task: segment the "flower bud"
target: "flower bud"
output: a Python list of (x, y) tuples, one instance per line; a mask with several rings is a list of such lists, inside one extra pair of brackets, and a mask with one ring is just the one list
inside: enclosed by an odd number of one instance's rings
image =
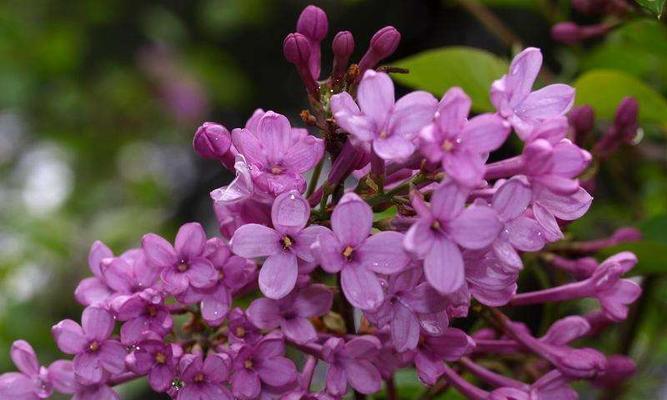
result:
[(553, 26), (551, 30), (551, 35), (554, 40), (560, 42), (567, 44), (575, 44), (582, 40), (582, 37), (580, 27), (576, 24), (572, 22), (562, 22)]
[(583, 14), (589, 15), (600, 14), (604, 12), (608, 2), (608, 0), (572, 0), (572, 7), (579, 12)]
[(630, 377), (636, 373), (636, 364), (631, 358), (621, 355), (612, 355), (607, 358), (607, 366), (604, 372), (598, 376), (593, 381), (594, 386), (612, 388), (617, 387)]
[(626, 227), (617, 229), (613, 234), (612, 238), (616, 244), (620, 243), (629, 242), (633, 242), (638, 241), (642, 239), (642, 234), (638, 229), (629, 227)]
[(332, 77), (335, 83), (341, 80), (346, 72), (350, 57), (354, 51), (354, 47), (355, 45), (352, 33), (348, 31), (343, 31), (337, 33), (332, 42), (332, 51), (334, 55)]
[(231, 136), (229, 132), (224, 126), (210, 122), (206, 122), (196, 130), (193, 140), (193, 148), (202, 158), (217, 159), (221, 159), (229, 151), (231, 144)]
[(297, 21), (297, 32), (302, 34), (309, 39), (317, 42), (321, 42), (327, 34), (328, 28), (328, 19), (326, 13), (320, 8), (313, 5), (309, 5), (301, 13)]
[(283, 42), (283, 54), (287, 61), (297, 66), (297, 68), (305, 66), (307, 68), (308, 61), (310, 57), (310, 45), (308, 39), (303, 34), (297, 33), (290, 33), (285, 38)]
[(639, 107), (638, 103), (635, 98), (631, 97), (625, 97), (620, 103), (617, 109), (614, 122), (616, 126), (622, 128), (634, 125), (637, 122)]
[(401, 38), (401, 34), (392, 26), (387, 26), (375, 33), (371, 39), (369, 48), (366, 53), (362, 58), (359, 64), (360, 72), (360, 76), (363, 76), (363, 74), (367, 69), (374, 68), (379, 62), (393, 54), (397, 48)]
[(585, 105), (583, 106), (574, 108), (569, 115), (569, 120), (577, 135), (582, 134), (589, 132), (594, 128), (595, 122), (595, 114), (593, 108), (589, 105)]

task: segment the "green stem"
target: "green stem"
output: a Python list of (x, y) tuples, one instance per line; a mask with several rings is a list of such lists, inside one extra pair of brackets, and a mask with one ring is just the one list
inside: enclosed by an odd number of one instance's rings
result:
[(320, 177), (322, 169), (323, 169), (324, 159), (326, 157), (322, 157), (322, 158), (315, 167), (312, 174), (305, 197), (308, 198), (314, 192)]

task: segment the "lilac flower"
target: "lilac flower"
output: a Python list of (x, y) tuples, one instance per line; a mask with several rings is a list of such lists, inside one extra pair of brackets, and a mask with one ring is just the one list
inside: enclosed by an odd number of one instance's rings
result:
[(193, 148), (198, 154), (204, 158), (215, 159), (221, 160), (226, 157), (231, 146), (231, 134), (225, 127), (219, 124), (210, 122), (204, 122), (197, 130), (193, 139)]
[(63, 320), (52, 328), (53, 335), (60, 350), (67, 354), (75, 355), (74, 360), (74, 367), (76, 374), (83, 382), (92, 384), (101, 382), (108, 374), (117, 374), (122, 372), (125, 368), (124, 360), (126, 355), (125, 347), (115, 339), (110, 339), (114, 326), (114, 318), (108, 311), (97, 307), (87, 307), (82, 314), (82, 326), (71, 320)]
[(74, 292), (76, 300), (81, 304), (85, 306), (103, 304), (111, 296), (112, 291), (106, 283), (103, 275), (101, 264), (103, 259), (113, 257), (113, 253), (105, 244), (100, 241), (95, 241), (91, 247), (88, 258), (89, 267), (94, 276), (83, 279), (78, 285)]
[(433, 385), (444, 372), (444, 366), (443, 361), (456, 361), (471, 351), (475, 345), (473, 340), (461, 330), (453, 328), (449, 328), (440, 336), (425, 336), (423, 341), (419, 346), (415, 355), (414, 361), (420, 380), (428, 385)]
[(591, 161), (591, 155), (566, 139), (554, 144), (544, 139), (538, 139), (526, 145), (521, 157), (524, 165), (523, 172), (528, 178), (532, 185), (538, 185), (560, 195), (568, 195), (576, 192), (579, 188), (579, 183), (576, 177), (584, 171)]
[(233, 397), (225, 385), (228, 379), (230, 372), (231, 361), (226, 354), (218, 353), (210, 353), (204, 358), (201, 354), (197, 355), (184, 355), (179, 364), (180, 376), (184, 385), (178, 392), (176, 400), (231, 400)]
[(232, 368), (233, 374), (231, 378), (232, 392), (236, 398), (247, 400), (254, 399), (259, 395), (263, 384), (274, 386), (283, 386), (297, 379), (296, 368), (292, 361), (284, 357), (284, 343), (281, 337), (267, 337), (254, 344), (241, 344), (232, 346), (234, 354)]
[(160, 272), (160, 270), (147, 264), (143, 249), (132, 249), (117, 257), (103, 259), (101, 265), (102, 272), (106, 284), (113, 290), (116, 295), (121, 294), (126, 295), (136, 293), (152, 287), (157, 283)]
[(4, 399), (23, 400), (30, 400), (45, 399), (51, 396), (53, 389), (47, 369), (40, 365), (36, 355), (31, 345), (25, 341), (20, 340), (14, 342), (11, 347), (10, 354), (12, 361), (20, 372), (10, 372), (0, 375), (0, 398)]
[(390, 276), (386, 286), (385, 300), (375, 311), (365, 313), (379, 328), (389, 324), (392, 342), (398, 352), (414, 349), (417, 345), (420, 335), (420, 314), (435, 314), (444, 310), (446, 306), (446, 300), (426, 282), (422, 282), (423, 274), (421, 268), (413, 268), (398, 274)]
[(536, 48), (527, 48), (515, 57), (510, 66), (509, 73), (493, 83), (491, 90), (491, 100), (500, 115), (509, 121), (522, 139), (526, 137), (534, 127), (546, 120), (565, 115), (573, 105), (575, 92), (572, 87), (562, 84), (553, 84), (533, 92), (531, 91), (542, 63), (542, 56), (540, 50)]
[(497, 115), (485, 114), (467, 120), (471, 105), (471, 100), (460, 88), (456, 87), (446, 92), (437, 109), (434, 122), (420, 131), (420, 151), (430, 162), (441, 163), (444, 171), (458, 183), (467, 187), (475, 187), (480, 183), (484, 175), (485, 163), (488, 153), (500, 147), (507, 137), (510, 131), (510, 125)]
[(522, 400), (543, 399), (574, 400), (579, 398), (577, 393), (569, 386), (569, 380), (562, 373), (557, 370), (552, 370), (533, 383), (532, 385), (521, 387), (502, 387), (497, 389), (490, 393), (489, 400)]
[(436, 188), (433, 193), (430, 207), (425, 204), (419, 195), (412, 195), (412, 204), (419, 217), (405, 235), (404, 245), (406, 249), (424, 260), (424, 269), (427, 281), (437, 290), (443, 294), (452, 293), (461, 287), (465, 280), (465, 269), (462, 255), (459, 246), (470, 249), (481, 249), (488, 246), (496, 239), (502, 228), (496, 212), (492, 208), (482, 205), (474, 204), (466, 208), (465, 204), (467, 192), (459, 187), (452, 181), (447, 181)]
[(158, 336), (142, 341), (135, 350), (126, 357), (126, 361), (130, 370), (139, 375), (148, 375), (148, 381), (152, 389), (158, 392), (165, 392), (170, 388), (177, 373), (178, 361), (182, 353), (182, 349), (177, 345), (164, 343)]
[(169, 310), (165, 307), (162, 296), (155, 289), (147, 289), (142, 292), (129, 296), (120, 296), (113, 301), (112, 307), (119, 321), (126, 321), (121, 328), (121, 342), (126, 345), (130, 345), (135, 344), (142, 340), (146, 332), (152, 332), (162, 337), (172, 330), (173, 322)]
[(339, 126), (352, 135), (358, 142), (372, 144), (373, 151), (382, 159), (399, 161), (407, 159), (415, 150), (413, 140), (422, 128), (432, 121), (435, 111), (437, 101), (431, 94), (421, 91), (413, 92), (395, 102), (393, 83), (387, 74), (368, 70), (364, 75), (359, 85), (357, 98), (358, 106), (346, 91), (331, 97), (331, 110)]
[(286, 117), (268, 110), (259, 120), (255, 129), (237, 129), (232, 132), (232, 140), (239, 153), (243, 155), (250, 166), (253, 182), (261, 189), (276, 196), (287, 191), (294, 190), (301, 192), (305, 191), (305, 181), (302, 174), (313, 168), (322, 157), (324, 149), (324, 142), (302, 130), (292, 129)]
[(260, 298), (253, 301), (247, 311), (250, 321), (256, 326), (262, 329), (272, 329), (280, 327), (282, 333), (289, 339), (300, 344), (312, 341), (317, 338), (317, 333), (308, 319), (326, 314), (331, 308), (333, 300), (333, 293), (322, 285), (312, 285), (294, 292), (278, 301), (266, 298)]
[(466, 280), (470, 293), (477, 301), (488, 306), (497, 307), (505, 305), (509, 302), (516, 293), (517, 288), (518, 270), (508, 270), (504, 262), (501, 262), (495, 253), (491, 252), (477, 251), (466, 251), (464, 254)]
[(319, 255), (322, 268), (329, 273), (341, 272), (341, 284), (345, 296), (352, 305), (364, 310), (374, 309), (382, 303), (384, 297), (382, 288), (375, 273), (386, 274), (394, 274), (404, 269), (410, 263), (410, 258), (402, 248), (403, 234), (391, 231), (380, 232), (369, 237), (373, 221), (373, 214), (370, 206), (354, 193), (346, 193), (333, 211), (331, 218), (332, 231), (328, 230), (319, 235), (313, 251)]
[(73, 395), (72, 400), (121, 400), (119, 395), (109, 386), (105, 383), (87, 384), (83, 384), (78, 381), (75, 372), (75, 368), (73, 362), (64, 360), (58, 360), (49, 366), (48, 371), (49, 377), (53, 383), (53, 387), (60, 393)]
[(228, 339), (230, 344), (257, 343), (262, 338), (260, 330), (252, 323), (250, 321), (244, 311), (239, 308), (235, 308), (227, 315), (228, 327)]
[(381, 386), (381, 376), (377, 369), (370, 360), (374, 358), (381, 347), (380, 341), (376, 337), (367, 335), (355, 337), (347, 342), (340, 338), (329, 338), (323, 346), (323, 359), (329, 366), (326, 378), (326, 389), (332, 396), (343, 396), (347, 391), (348, 384), (355, 390), (361, 393), (366, 394), (377, 392)]
[(326, 229), (316, 225), (306, 227), (310, 214), (310, 205), (297, 191), (293, 190), (277, 197), (272, 207), (272, 214), (273, 229), (259, 224), (248, 224), (241, 227), (234, 233), (231, 242), (232, 251), (239, 256), (249, 258), (269, 256), (264, 262), (259, 275), (259, 283), (260, 289), (265, 296), (274, 299), (280, 299), (290, 293), (295, 286), (298, 274), (297, 259), (309, 262), (315, 261), (310, 248), (317, 236)]
[(313, 5), (309, 5), (303, 10), (298, 19), (297, 24), (297, 32), (304, 35), (308, 39), (310, 48), (309, 67), (312, 78), (316, 80), (319, 79), (321, 65), (320, 44), (326, 35), (328, 30), (328, 21), (326, 13), (320, 8)]
[(161, 278), (168, 293), (175, 295), (181, 294), (190, 287), (197, 288), (204, 288), (212, 286), (216, 282), (218, 275), (212, 264), (204, 257), (204, 249), (206, 241), (206, 234), (199, 223), (190, 223), (182, 225), (177, 234), (174, 246), (160, 236), (151, 233), (143, 236), (142, 247), (144, 251), (149, 265), (161, 269)]
[(211, 326), (218, 326), (223, 322), (232, 303), (232, 295), (256, 278), (256, 266), (252, 261), (233, 255), (228, 245), (218, 238), (212, 238), (207, 241), (204, 255), (214, 266), (218, 273), (219, 278), (214, 286), (202, 289), (190, 288), (179, 296), (179, 300), (187, 305), (199, 302), (203, 319)]

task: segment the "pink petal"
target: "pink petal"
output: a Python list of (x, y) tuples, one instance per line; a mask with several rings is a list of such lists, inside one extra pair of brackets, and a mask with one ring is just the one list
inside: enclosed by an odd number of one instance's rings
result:
[(552, 213), (551, 213), (544, 207), (539, 204), (533, 204), (532, 210), (536, 220), (540, 225), (545, 236), (545, 239), (551, 242), (559, 240), (564, 237), (557, 222)]
[(353, 247), (364, 241), (369, 235), (372, 227), (373, 215), (371, 208), (366, 202), (355, 196), (347, 196), (348, 201), (341, 201), (335, 208), (331, 217), (331, 223), (333, 231), (343, 245), (349, 245)]
[(186, 259), (197, 257), (202, 253), (206, 240), (206, 235), (201, 225), (193, 222), (185, 224), (180, 227), (175, 239), (175, 250), (180, 256)]
[(273, 203), (271, 215), (274, 228), (281, 232), (290, 233), (297, 233), (305, 227), (308, 221), (310, 214), (310, 206), (308, 202), (298, 191), (292, 190), (278, 196)]
[(10, 400), (38, 400), (39, 398), (35, 393), (35, 384), (31, 378), (23, 374), (15, 372), (10, 372), (0, 375), (0, 398)]
[(471, 99), (460, 87), (453, 87), (446, 92), (443, 97), (438, 106), (435, 118), (438, 129), (447, 137), (452, 137), (457, 136), (461, 132), (467, 121), (471, 106)]
[(418, 344), (420, 329), (419, 323), (414, 313), (409, 309), (400, 303), (394, 304), (394, 317), (390, 324), (392, 341), (397, 351), (401, 352), (414, 349)]
[(379, 391), (381, 387), (381, 377), (377, 369), (370, 361), (364, 360), (351, 360), (345, 364), (345, 372), (348, 381), (351, 386), (360, 393), (369, 394), (374, 393)]
[(265, 151), (270, 162), (275, 162), (282, 159), (289, 150), (290, 146), (291, 133), (292, 133), (290, 124), (286, 117), (268, 110), (259, 121), (257, 129), (257, 137)]
[(247, 129), (234, 129), (232, 132), (232, 142), (239, 153), (243, 155), (248, 163), (254, 165), (265, 165), (267, 162), (265, 154), (261, 143), (257, 137)]
[(534, 219), (523, 216), (516, 219), (507, 226), (509, 240), (512, 245), (519, 250), (524, 251), (529, 251), (533, 252), (541, 250), (544, 246), (545, 242), (545, 236), (540, 225)]
[(160, 236), (151, 233), (144, 235), (142, 242), (142, 247), (146, 255), (147, 261), (154, 267), (162, 268), (173, 265), (178, 261), (176, 252), (171, 244)]
[(469, 188), (473, 188), (479, 185), (484, 177), (485, 169), (484, 161), (478, 153), (466, 148), (457, 151), (448, 153), (444, 155), (442, 161), (444, 170), (448, 174), (461, 185)]
[(82, 280), (75, 290), (75, 299), (81, 304), (85, 306), (98, 304), (103, 302), (113, 293), (98, 277), (90, 277)]
[(209, 325), (219, 325), (221, 320), (226, 316), (230, 308), (231, 302), (231, 298), (227, 292), (227, 297), (213, 296), (208, 296), (201, 300), (201, 308), (202, 316)]
[(95, 241), (91, 247), (88, 257), (88, 263), (90, 268), (92, 272), (96, 277), (100, 278), (101, 276), (100, 264), (103, 259), (113, 257), (113, 253), (105, 244), (100, 241)]
[(498, 236), (503, 227), (499, 220), (495, 211), (491, 208), (487, 206), (477, 205), (472, 205), (462, 212), (455, 220), (451, 222), (449, 232), (455, 241), (462, 246), (469, 249), (481, 249), (491, 244)]
[(571, 178), (575, 177), (582, 173), (588, 166), (591, 160), (591, 155), (586, 151), (580, 148), (566, 139), (554, 146), (553, 154), (554, 160), (554, 166), (552, 170), (552, 173)]
[(100, 347), (99, 354), (99, 361), (105, 370), (113, 374), (119, 374), (125, 370), (125, 360), (127, 353), (125, 346), (118, 342), (113, 340), (108, 340)]
[(221, 383), (227, 380), (229, 374), (230, 366), (230, 359), (226, 354), (222, 354), (212, 353), (207, 356), (204, 362), (202, 370), (207, 376), (207, 377), (210, 382)]
[(396, 134), (393, 134), (385, 138), (376, 138), (373, 142), (373, 151), (381, 158), (388, 161), (402, 161), (407, 159), (414, 153), (416, 146), (408, 139)]
[(545, 119), (552, 118), (564, 115), (573, 106), (575, 91), (571, 86), (563, 84), (552, 84), (529, 94), (517, 108), (516, 113), (524, 118), (535, 119)]
[(388, 130), (390, 134), (408, 138), (414, 138), (422, 128), (429, 124), (433, 119), (438, 101), (429, 93), (421, 91), (415, 91), (404, 96), (396, 102), (392, 113), (389, 120), (389, 126)]
[(297, 142), (296, 144), (292, 145), (284, 156), (283, 162), (284, 166), (296, 172), (303, 173), (313, 168), (322, 158), (324, 153), (324, 141), (312, 135), (308, 135)]
[(10, 356), (14, 364), (18, 370), (31, 377), (38, 377), (40, 366), (33, 348), (29, 343), (23, 340), (18, 340), (13, 343), (10, 350)]
[(494, 114), (483, 114), (471, 119), (465, 126), (462, 133), (463, 141), (466, 148), (479, 154), (491, 152), (499, 148), (506, 140), (510, 132), (510, 126), (505, 120)]
[(445, 238), (441, 237), (436, 240), (424, 261), (424, 270), (427, 281), (437, 290), (443, 294), (453, 293), (464, 284), (465, 276), (465, 272), (463, 260), (460, 250), (454, 243)]
[(312, 250), (313, 245), (321, 234), (327, 234), (331, 232), (327, 228), (317, 225), (312, 225), (302, 230), (294, 239), (295, 239), (292, 249), (299, 258), (307, 262), (315, 262), (316, 258)]
[(391, 110), (394, 105), (395, 100), (393, 83), (386, 73), (376, 72), (372, 70), (368, 70), (364, 75), (358, 87), (357, 101), (361, 110), (364, 114), (372, 119), (378, 129), (383, 127)]
[(119, 257), (107, 259), (102, 263), (102, 274), (107, 285), (116, 292), (127, 293), (131, 293), (133, 290), (134, 280), (131, 274), (131, 267), (125, 260)]
[(342, 269), (346, 262), (342, 254), (345, 246), (339, 242), (337, 237), (332, 232), (327, 230), (327, 232), (324, 232), (318, 235), (318, 240), (312, 245), (312, 252), (318, 259), (323, 269), (330, 273), (337, 273)]
[(510, 102), (512, 106), (516, 105), (526, 97), (528, 96), (536, 79), (542, 64), (542, 55), (539, 49), (530, 47), (524, 50), (515, 57), (510, 65), (509, 72), (506, 78), (506, 89), (511, 93)]
[(357, 265), (351, 265), (344, 268), (341, 273), (341, 283), (345, 296), (352, 305), (363, 310), (370, 310), (379, 306), (382, 302), (384, 298), (384, 294), (379, 282), (375, 274), (364, 267)]
[(427, 220), (422, 220), (420, 219), (409, 228), (404, 237), (403, 244), (404, 248), (408, 251), (415, 254), (417, 257), (422, 258), (426, 256), (430, 250), (435, 238), (434, 232), (431, 228), (431, 223)]
[(281, 247), (279, 243), (280, 237), (276, 231), (263, 225), (257, 224), (247, 224), (240, 227), (235, 231), (230, 243), (232, 251), (237, 255), (247, 258), (262, 257), (278, 253), (282, 251)]
[(279, 299), (290, 293), (295, 286), (298, 274), (298, 268), (296, 256), (291, 253), (281, 252), (270, 256), (265, 260), (259, 274), (259, 285), (260, 289), (265, 296), (274, 299)]
[(593, 199), (583, 188), (579, 188), (574, 194), (568, 195), (559, 195), (547, 190), (543, 190), (539, 192), (539, 203), (548, 210), (555, 216), (563, 220), (574, 220), (580, 218), (588, 211)]
[(368, 238), (357, 250), (362, 258), (361, 264), (370, 270), (379, 273), (388, 275), (398, 273), (407, 267), (411, 260), (409, 256), (403, 249), (403, 234), (391, 231), (386, 231), (377, 233)]
[(530, 187), (520, 179), (510, 179), (502, 184), (496, 191), (493, 196), (492, 203), (493, 208), (497, 211), (499, 218), (503, 221), (507, 221), (516, 218), (523, 213), (530, 203), (532, 197), (532, 193)]
[(248, 318), (252, 324), (261, 329), (273, 329), (279, 326), (281, 319), (280, 310), (276, 301), (268, 298), (259, 298), (252, 302), (246, 311)]
[(542, 341), (550, 344), (562, 346), (567, 344), (585, 335), (591, 328), (590, 324), (588, 323), (586, 319), (578, 316), (570, 316), (554, 322), (547, 332), (541, 339)]
[(104, 340), (110, 337), (115, 325), (115, 321), (111, 313), (104, 309), (96, 307), (88, 307), (83, 311), (82, 318), (82, 324), (83, 330), (89, 339)]
[(361, 112), (351, 96), (346, 91), (331, 97), (330, 102), (330, 107), (333, 115), (338, 126), (350, 133), (358, 140), (364, 142), (370, 142), (375, 136), (375, 125), (369, 117), (363, 116)]
[(234, 395), (239, 398), (254, 399), (261, 393), (261, 383), (259, 379), (259, 375), (253, 371), (245, 369), (240, 369), (235, 371), (232, 377), (232, 391)]
[(148, 376), (148, 381), (152, 389), (158, 392), (163, 392), (170, 388), (174, 377), (174, 375), (170, 368), (166, 366), (158, 366), (151, 369)]
[(63, 320), (52, 328), (52, 333), (59, 349), (66, 354), (76, 354), (83, 351), (87, 345), (88, 340), (85, 336), (83, 330), (79, 324), (71, 320)]
[(467, 193), (456, 185), (452, 180), (448, 180), (440, 185), (434, 190), (431, 200), (431, 203), (433, 215), (446, 221), (452, 220), (463, 210), (467, 196)]
[(83, 352), (76, 355), (73, 360), (75, 371), (78, 379), (91, 384), (101, 382), (104, 376), (104, 371), (99, 362), (99, 357), (97, 353)]

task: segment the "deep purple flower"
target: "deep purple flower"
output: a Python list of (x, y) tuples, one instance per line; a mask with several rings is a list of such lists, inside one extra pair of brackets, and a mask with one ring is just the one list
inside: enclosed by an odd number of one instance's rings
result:
[(227, 315), (228, 327), (228, 340), (230, 344), (257, 343), (262, 337), (260, 330), (249, 320), (245, 312), (239, 308), (235, 308)]
[(296, 28), (299, 33), (303, 35), (309, 40), (310, 50), (310, 55), (308, 63), (311, 75), (314, 80), (319, 79), (321, 65), (320, 44), (326, 35), (328, 30), (328, 21), (326, 13), (320, 8), (313, 5), (309, 5), (303, 10), (298, 19)]
[(403, 235), (393, 231), (380, 232), (370, 236), (373, 220), (373, 212), (369, 205), (354, 193), (346, 193), (333, 211), (331, 218), (332, 231), (328, 230), (319, 235), (313, 251), (319, 255), (322, 268), (326, 271), (332, 273), (340, 272), (342, 288), (345, 296), (352, 305), (364, 310), (373, 309), (380, 305), (384, 297), (383, 290), (375, 273), (386, 274), (394, 274), (406, 268), (410, 261), (410, 257), (402, 248)]
[(443, 98), (439, 103), (434, 122), (420, 131), (420, 151), (428, 160), (434, 163), (441, 163), (444, 171), (458, 183), (467, 187), (475, 187), (480, 183), (484, 175), (485, 163), (488, 153), (500, 147), (507, 137), (510, 131), (510, 125), (497, 115), (489, 114), (483, 114), (468, 120), (468, 116), (471, 105), (471, 100), (460, 88), (456, 87), (446, 92)]
[(119, 296), (112, 302), (112, 307), (119, 321), (126, 321), (121, 328), (121, 342), (126, 345), (130, 345), (135, 344), (142, 340), (147, 332), (151, 332), (162, 337), (172, 330), (173, 325), (173, 321), (160, 293), (153, 289), (147, 289), (142, 292), (129, 296)]
[(385, 26), (376, 32), (370, 40), (369, 47), (359, 62), (359, 69), (362, 74), (369, 69), (373, 68), (379, 64), (384, 59), (392, 55), (396, 51), (401, 39), (401, 35), (399, 31), (392, 26)]
[[(418, 345), (422, 320), (419, 314), (435, 314), (444, 311), (447, 304), (445, 299), (426, 282), (424, 282), (422, 268), (413, 268), (397, 274), (390, 276), (386, 284), (386, 291), (383, 303), (375, 311), (365, 313), (369, 319), (381, 328), (389, 324), (392, 343), (398, 352), (414, 349)], [(424, 320), (430, 322), (430, 317)]]
[(323, 359), (329, 366), (326, 378), (326, 387), (328, 392), (335, 396), (342, 396), (347, 392), (348, 384), (358, 392), (366, 394), (377, 392), (381, 386), (381, 377), (378, 370), (371, 361), (377, 354), (381, 347), (381, 343), (376, 337), (367, 335), (355, 337), (347, 342), (340, 338), (329, 338), (323, 346)]
[(219, 124), (210, 122), (206, 122), (196, 130), (193, 140), (193, 148), (201, 157), (212, 159), (223, 159), (228, 153), (231, 146), (231, 134), (225, 127)]
[(47, 369), (40, 365), (34, 350), (30, 344), (22, 340), (14, 342), (11, 347), (10, 356), (12, 360), (19, 372), (10, 372), (0, 375), (0, 398), (4, 399), (21, 400), (30, 400), (45, 399), (50, 397), (53, 391), (53, 387)]
[(248, 258), (261, 257), (267, 257), (260, 271), (259, 278), (259, 285), (263, 294), (270, 298), (279, 299), (290, 293), (295, 286), (298, 274), (297, 260), (309, 262), (315, 261), (310, 248), (317, 236), (326, 229), (315, 224), (306, 228), (310, 214), (310, 206), (306, 199), (297, 191), (293, 190), (277, 197), (272, 207), (272, 214), (273, 229), (259, 224), (248, 224), (241, 227), (234, 233), (231, 242), (232, 251), (239, 256)]
[(527, 48), (515, 57), (510, 66), (509, 73), (493, 83), (491, 90), (491, 100), (500, 115), (508, 120), (523, 140), (535, 126), (548, 119), (565, 115), (573, 105), (575, 92), (572, 87), (562, 84), (553, 84), (533, 92), (531, 91), (540, 69), (542, 62), (542, 56), (540, 50), (536, 48)]
[(295, 380), (297, 376), (295, 364), (284, 356), (284, 343), (282, 338), (276, 337), (266, 337), (255, 344), (240, 344), (232, 346), (233, 354), (232, 375), (231, 381), (233, 394), (236, 398), (247, 400), (254, 399), (260, 394), (263, 384), (274, 386), (283, 386)]
[(317, 333), (308, 318), (325, 315), (330, 309), (333, 301), (333, 293), (322, 285), (312, 285), (294, 292), (279, 300), (260, 298), (253, 301), (247, 309), (247, 313), (250, 320), (257, 328), (268, 329), (280, 328), (282, 333), (289, 339), (297, 343), (307, 343), (317, 338)]
[(233, 397), (225, 385), (228, 379), (230, 372), (231, 361), (227, 355), (223, 353), (210, 353), (204, 358), (201, 354), (197, 355), (188, 354), (182, 357), (179, 364), (180, 376), (184, 386), (178, 391), (177, 400), (232, 400)]
[(359, 85), (357, 97), (358, 106), (346, 91), (331, 97), (331, 110), (339, 126), (352, 135), (360, 143), (371, 144), (373, 150), (381, 159), (388, 160), (401, 161), (406, 159), (416, 150), (413, 140), (422, 128), (432, 121), (438, 101), (431, 94), (421, 91), (413, 92), (394, 102), (394, 86), (389, 76), (383, 73), (370, 70), (365, 73)]
[(58, 360), (49, 366), (48, 373), (51, 380), (56, 391), (65, 394), (72, 394), (72, 400), (121, 400), (119, 395), (109, 386), (105, 383), (87, 384), (83, 384), (78, 381), (73, 362), (64, 360)]
[(498, 236), (502, 228), (496, 212), (489, 206), (474, 204), (466, 208), (465, 203), (468, 193), (450, 180), (441, 184), (433, 191), (430, 208), (418, 194), (412, 195), (412, 204), (419, 217), (406, 233), (404, 243), (405, 248), (424, 260), (424, 269), (427, 281), (437, 290), (443, 294), (453, 293), (463, 285), (465, 280), (465, 269), (462, 255), (459, 246), (469, 249), (481, 249), (490, 245)]
[(109, 374), (117, 374), (122, 372), (125, 368), (124, 360), (127, 353), (124, 346), (116, 340), (110, 338), (114, 328), (114, 319), (110, 312), (98, 307), (88, 307), (83, 312), (81, 325), (71, 320), (63, 320), (52, 328), (53, 335), (60, 350), (67, 354), (75, 355), (73, 362), (76, 374), (83, 382), (92, 384), (101, 382)]
[(455, 328), (448, 328), (441, 336), (425, 336), (423, 342), (420, 343), (414, 358), (415, 366), (421, 381), (428, 385), (433, 385), (443, 373), (444, 367), (443, 361), (455, 361), (467, 354), (473, 349), (475, 345), (473, 339), (460, 330)]
[(305, 181), (302, 174), (313, 168), (322, 157), (324, 149), (324, 141), (309, 134), (305, 129), (293, 129), (285, 116), (269, 111), (262, 115), (256, 125), (251, 128), (235, 129), (232, 133), (232, 138), (235, 148), (243, 155), (250, 166), (253, 182), (262, 190), (276, 196), (287, 191), (294, 190), (301, 192), (305, 191)]
[(218, 277), (218, 273), (210, 262), (204, 255), (204, 250), (206, 242), (206, 234), (199, 223), (187, 223), (180, 228), (177, 234), (174, 246), (160, 236), (151, 233), (143, 236), (142, 247), (144, 251), (149, 265), (161, 270), (160, 276), (168, 293), (175, 295), (181, 294), (190, 287), (197, 288), (205, 288), (214, 285)]
[(142, 341), (135, 350), (126, 357), (126, 361), (129, 368), (132, 372), (141, 375), (148, 375), (148, 381), (152, 389), (158, 392), (165, 392), (170, 388), (177, 373), (178, 361), (182, 353), (182, 349), (177, 345), (164, 343), (158, 336)]

